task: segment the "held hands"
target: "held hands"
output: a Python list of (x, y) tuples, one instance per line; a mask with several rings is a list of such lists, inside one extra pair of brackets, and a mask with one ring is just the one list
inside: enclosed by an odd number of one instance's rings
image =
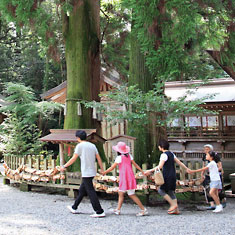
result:
[(187, 173), (189, 174), (193, 174), (194, 173), (193, 170), (189, 169), (188, 167), (187, 169)]
[(151, 171), (149, 170), (145, 171), (144, 174), (145, 176), (149, 176), (151, 173)]
[(60, 166), (60, 171), (62, 172), (66, 170), (66, 169), (64, 166)]
[(105, 175), (106, 174), (105, 171), (104, 171), (100, 169), (99, 172), (101, 175)]

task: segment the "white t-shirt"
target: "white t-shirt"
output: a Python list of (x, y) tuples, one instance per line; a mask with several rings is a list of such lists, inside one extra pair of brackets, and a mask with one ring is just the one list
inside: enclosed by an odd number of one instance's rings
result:
[(216, 181), (220, 180), (220, 177), (217, 165), (215, 161), (211, 161), (207, 166), (209, 169), (210, 180), (212, 181)]
[[(122, 155), (118, 155), (115, 160), (115, 164), (116, 163), (120, 164), (122, 160)], [(130, 155), (130, 159), (133, 160), (133, 158), (131, 154), (128, 155)]]
[(81, 171), (82, 177), (94, 177), (96, 174), (96, 169), (95, 164), (96, 158), (96, 154), (98, 154), (98, 151), (95, 145), (89, 142), (85, 142), (87, 141), (77, 144), (77, 145), (74, 152), (80, 157), (81, 161)]
[[(166, 153), (162, 153), (160, 157), (160, 162), (162, 160), (167, 161), (168, 159), (168, 157)], [(172, 153), (174, 157), (175, 159), (176, 157), (174, 153)]]

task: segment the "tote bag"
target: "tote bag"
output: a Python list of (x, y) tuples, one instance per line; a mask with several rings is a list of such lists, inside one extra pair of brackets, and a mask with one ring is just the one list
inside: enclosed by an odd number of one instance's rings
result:
[(158, 168), (156, 168), (154, 174), (154, 178), (155, 184), (160, 186), (164, 184), (164, 180), (163, 175), (160, 169)]

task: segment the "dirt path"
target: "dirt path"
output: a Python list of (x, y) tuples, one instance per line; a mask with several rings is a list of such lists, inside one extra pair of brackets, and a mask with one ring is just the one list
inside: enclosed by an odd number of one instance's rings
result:
[(114, 235), (127, 234), (196, 234), (235, 234), (235, 199), (229, 199), (226, 208), (222, 214), (214, 214), (209, 211), (193, 211), (191, 206), (181, 206), (181, 210), (182, 214), (177, 216), (171, 216), (166, 213), (167, 205), (159, 207), (154, 207), (148, 208), (150, 215), (145, 217), (138, 218), (134, 215), (139, 210), (135, 205), (127, 203), (123, 205), (122, 215), (118, 216), (111, 214), (110, 209), (116, 207), (116, 201), (110, 200), (101, 200), (101, 203), (107, 215), (107, 218), (93, 219), (88, 216), (93, 212), (89, 202), (86, 198), (79, 207), (82, 214), (73, 215), (69, 213), (66, 208), (67, 205), (71, 205), (73, 201), (66, 196), (45, 194), (32, 192), (21, 192), (17, 187), (7, 186), (2, 184), (3, 177), (0, 177), (0, 235), (53, 235), (63, 235), (67, 234), (74, 235), (90, 235), (97, 234), (102, 235), (110, 234)]

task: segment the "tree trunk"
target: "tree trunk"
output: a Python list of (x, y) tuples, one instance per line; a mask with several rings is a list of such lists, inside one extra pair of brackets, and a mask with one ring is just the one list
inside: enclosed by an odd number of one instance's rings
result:
[[(81, 105), (82, 111), (81, 115), (78, 115), (78, 102), (82, 100), (90, 101), (94, 100), (99, 102), (100, 80), (100, 55), (99, 57), (100, 49), (100, 8), (99, 1), (95, 0), (73, 0), (73, 10), (69, 15), (65, 14), (62, 14), (63, 18), (63, 33), (65, 42), (67, 73), (67, 85), (66, 108), (66, 112), (64, 124), (64, 129), (96, 129), (97, 133), (101, 133), (101, 125), (96, 119), (92, 119), (92, 109), (87, 109)], [(105, 160), (105, 156), (102, 143), (98, 143), (97, 146), (102, 159)], [(73, 167), (72, 171), (79, 169), (79, 162)]]
[[(149, 125), (145, 127), (140, 128), (130, 122), (128, 124), (128, 134), (137, 138), (135, 145), (135, 151), (134, 156), (136, 161), (140, 164), (148, 162), (149, 163), (154, 162), (156, 158), (156, 148), (157, 132), (155, 119), (153, 114), (150, 114), (151, 121)], [(128, 83), (130, 85), (135, 85), (137, 84), (140, 89), (144, 92), (148, 92), (149, 90), (153, 89), (154, 78), (150, 73), (145, 63), (145, 59), (144, 55), (140, 52), (140, 46), (136, 38), (133, 35), (131, 39), (130, 60), (130, 75)]]
[(92, 113), (90, 109), (86, 109), (82, 106), (82, 115), (78, 117), (78, 101), (83, 100), (90, 101), (94, 100), (98, 101), (100, 74), (99, 43), (99, 38), (100, 34), (99, 27), (100, 23), (99, 18), (99, 1), (95, 0), (73, 0), (73, 9), (69, 16), (67, 14), (63, 14), (63, 33), (65, 41), (67, 72), (67, 88), (66, 109), (66, 113), (64, 125), (64, 129), (76, 129), (95, 128), (97, 123), (92, 118)]

